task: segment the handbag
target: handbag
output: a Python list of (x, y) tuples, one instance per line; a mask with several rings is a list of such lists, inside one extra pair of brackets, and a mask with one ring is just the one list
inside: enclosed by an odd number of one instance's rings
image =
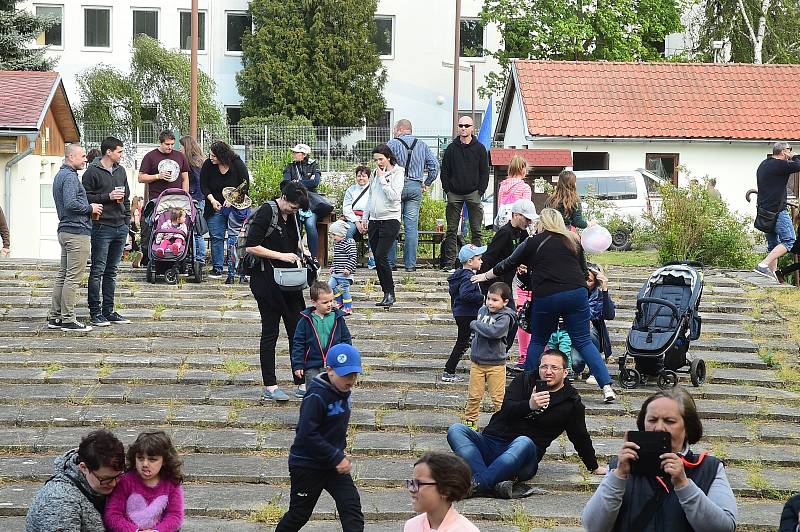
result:
[(319, 218), (323, 218), (329, 215), (334, 209), (333, 204), (324, 196), (316, 192), (308, 190), (307, 194), (309, 202), (309, 210), (315, 213)]
[[(285, 267), (275, 267), (271, 260), (269, 261), (273, 268), (273, 278), (277, 286), (283, 291), (301, 291), (308, 287), (316, 278), (317, 265), (313, 272), (313, 280), (307, 266)], [(296, 215), (295, 219), (297, 230), (297, 234), (300, 235), (300, 230)], [(298, 250), (302, 256), (302, 248), (298, 239)], [(303, 256), (303, 263), (308, 265), (308, 259)]]
[(764, 233), (774, 233), (778, 215), (781, 211), (773, 212), (757, 206), (757, 214), (753, 224), (754, 228)]
[(197, 216), (195, 217), (193, 229), (194, 229), (194, 234), (198, 236), (203, 236), (209, 232), (207, 221), (199, 209), (199, 202), (196, 200), (194, 200), (195, 208), (196, 213), (197, 211)]
[(517, 315), (518, 327), (528, 334), (532, 332), (531, 324), (529, 318), (531, 304), (531, 300), (527, 301), (517, 309)]

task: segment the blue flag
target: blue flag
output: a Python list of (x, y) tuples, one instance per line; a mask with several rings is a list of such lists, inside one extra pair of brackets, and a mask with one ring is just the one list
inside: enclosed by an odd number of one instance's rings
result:
[(478, 141), (484, 145), (489, 152), (492, 140), (492, 129), (493, 107), (492, 97), (490, 95), (490, 98), (478, 136)]

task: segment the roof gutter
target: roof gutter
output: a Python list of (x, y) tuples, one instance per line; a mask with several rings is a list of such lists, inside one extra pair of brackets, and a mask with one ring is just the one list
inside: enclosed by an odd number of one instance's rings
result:
[[(577, 137), (555, 136), (537, 136), (528, 134), (525, 139), (532, 142), (537, 141), (551, 141), (574, 142), (596, 141), (607, 142), (648, 142), (652, 143), (669, 142), (700, 143), (726, 143), (771, 144), (775, 141), (771, 139), (727, 139), (723, 138), (717, 139), (695, 138), (660, 138), (638, 137)], [(791, 141), (791, 139), (786, 140)]]
[(7, 220), (11, 223), (11, 204), (10, 200), (11, 194), (11, 173), (12, 169), (15, 165), (33, 152), (39, 134), (27, 132), (25, 135), (28, 141), (28, 148), (22, 152), (17, 154), (5, 164), (4, 191), (4, 212)]

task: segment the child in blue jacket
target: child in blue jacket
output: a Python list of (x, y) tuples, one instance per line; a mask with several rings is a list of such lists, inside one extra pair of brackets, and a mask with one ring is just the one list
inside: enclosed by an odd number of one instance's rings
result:
[(299, 386), (295, 393), (297, 397), (303, 397), (309, 384), (325, 367), (328, 352), (332, 345), (352, 343), (351, 334), (346, 324), (344, 311), (334, 308), (334, 295), (330, 286), (326, 282), (316, 281), (310, 286), (310, 295), (313, 305), (301, 312), (292, 343), (291, 363), (293, 372), (296, 377), (305, 379), (304, 383)]

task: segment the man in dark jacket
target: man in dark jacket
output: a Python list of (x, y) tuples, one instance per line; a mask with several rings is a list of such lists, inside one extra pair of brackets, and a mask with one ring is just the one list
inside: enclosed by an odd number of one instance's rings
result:
[[(458, 422), (448, 429), (447, 440), (454, 452), (466, 460), (472, 468), (474, 494), (512, 498), (514, 480), (523, 481), (533, 478), (549, 444), (565, 431), (585, 465), (595, 475), (605, 475), (607, 468), (599, 466), (585, 422), (585, 408), (576, 389), (566, 379), (568, 358), (558, 350), (548, 350), (542, 355), (538, 372), (526, 372), (517, 376), (507, 388), (501, 409), (494, 414), (481, 434)], [(547, 390), (537, 392), (535, 384), (538, 378), (547, 382)], [(526, 496), (527, 492), (516, 496)]]
[[(285, 167), (283, 175), (283, 181), (298, 181), (310, 192), (315, 192), (321, 181), (321, 173), (317, 161), (310, 157), (311, 149), (307, 144), (298, 143), (292, 149), (292, 162)], [(317, 216), (309, 206), (309, 210), (302, 210), (298, 215), (305, 230), (309, 251), (312, 257), (316, 257), (318, 253), (319, 242), (318, 241)]]
[(130, 195), (126, 171), (120, 164), (123, 153), (123, 142), (115, 137), (107, 137), (101, 144), (101, 157), (89, 162), (82, 180), (89, 202), (103, 204), (103, 209), (100, 218), (92, 221), (91, 244), (91, 264), (88, 285), (88, 303), (92, 326), (99, 327), (126, 323), (130, 322), (114, 310), (115, 286), (118, 267), (127, 241), (131, 217), (130, 204)]
[(470, 116), (463, 116), (458, 119), (459, 136), (449, 144), (444, 153), (441, 169), (441, 177), (442, 187), (447, 197), (446, 214), (447, 228), (443, 246), (444, 268), (449, 270), (455, 262), (457, 243), (457, 234), (463, 206), (467, 206), (470, 227), (471, 241), (476, 246), (482, 246), (483, 209), (481, 202), (482, 197), (488, 186), (489, 175), (487, 150), (474, 135), (474, 123)]

